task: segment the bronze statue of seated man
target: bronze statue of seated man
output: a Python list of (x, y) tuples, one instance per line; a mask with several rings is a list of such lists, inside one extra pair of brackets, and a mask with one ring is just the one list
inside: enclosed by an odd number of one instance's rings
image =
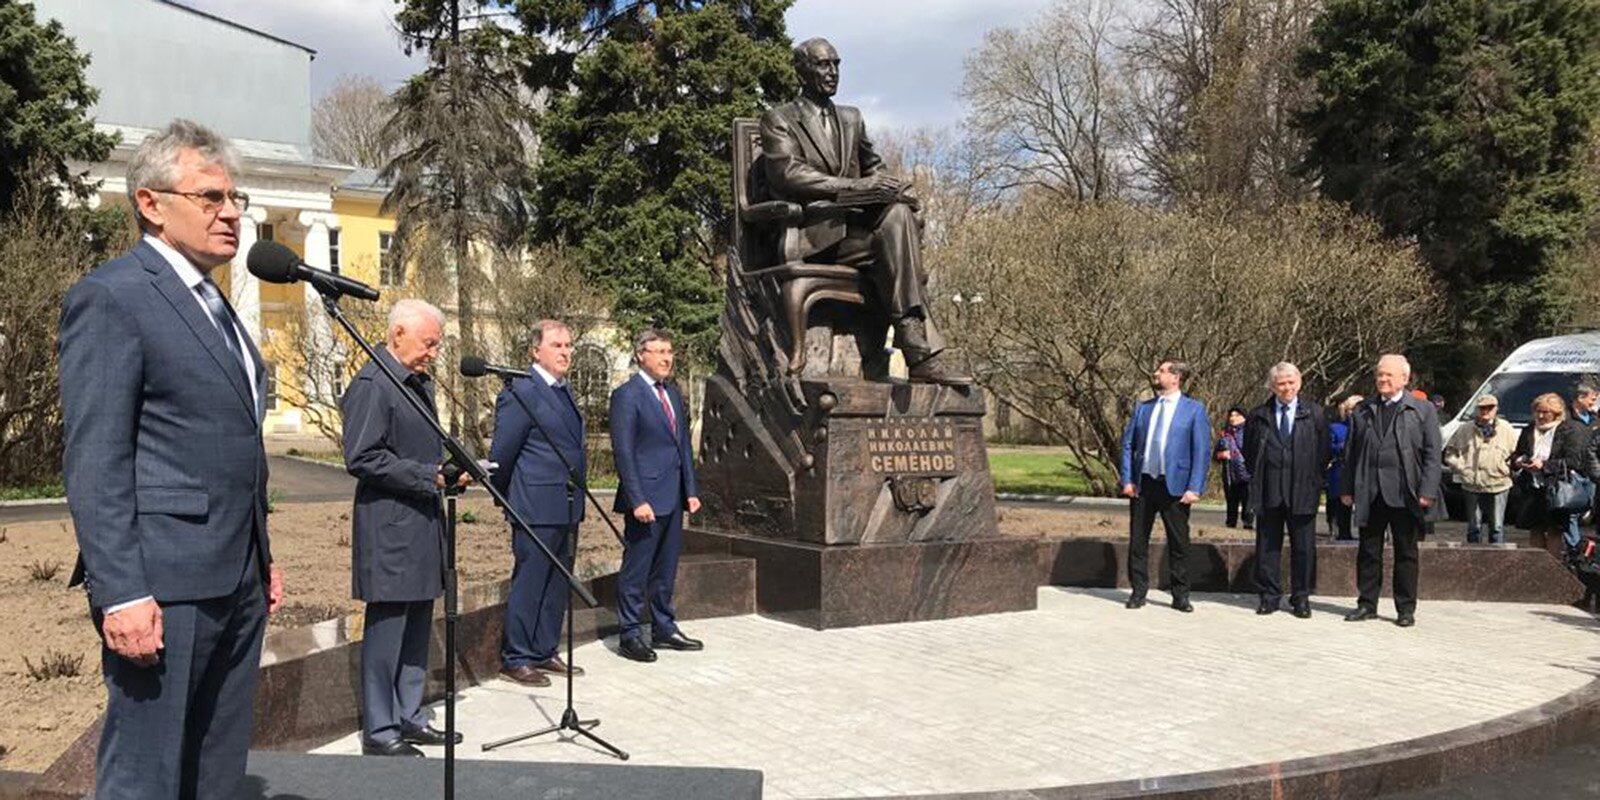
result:
[(915, 198), (907, 182), (886, 172), (869, 139), (859, 109), (832, 103), (838, 85), (840, 60), (834, 47), (824, 39), (812, 38), (795, 46), (795, 65), (803, 86), (801, 98), (768, 110), (761, 119), (761, 137), (769, 190), (774, 198), (802, 204), (825, 201), (844, 207), (849, 213), (822, 216), (808, 223), (801, 232), (803, 257), (806, 262), (848, 265), (860, 269), (886, 310), (894, 328), (896, 346), (902, 351), (912, 381), (957, 385), (972, 383), (971, 378), (954, 372), (939, 359), (943, 344), (929, 320)]

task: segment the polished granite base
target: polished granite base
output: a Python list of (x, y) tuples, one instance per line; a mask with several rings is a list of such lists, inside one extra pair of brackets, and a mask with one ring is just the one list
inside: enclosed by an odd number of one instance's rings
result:
[[(1557, 560), (1541, 549), (1488, 545), (1435, 544), (1424, 542), (1419, 547), (1419, 599), (1568, 604), (1583, 594), (1582, 586)], [(1093, 588), (1126, 588), (1127, 539), (1067, 539), (1041, 541), (1039, 547), (1041, 585)], [(1191, 543), (1188, 554), (1189, 583), (1194, 592), (1255, 593), (1255, 558), (1253, 541)], [(1350, 597), (1356, 596), (1356, 543), (1319, 543), (1314, 594)], [(1149, 548), (1152, 571), (1159, 569), (1157, 589), (1167, 588), (1166, 547), (1153, 540)], [(1390, 592), (1392, 577), (1392, 549), (1386, 547), (1384, 557), (1385, 595)], [(1286, 546), (1280, 576), (1288, 589), (1289, 557)]]
[(1031, 540), (998, 538), (957, 542), (829, 546), (693, 529), (685, 531), (687, 546), (697, 552), (723, 553), (754, 559), (756, 566), (756, 609), (762, 615), (818, 629), (952, 618), (980, 614), (1033, 610), (1036, 606), (1037, 543)]

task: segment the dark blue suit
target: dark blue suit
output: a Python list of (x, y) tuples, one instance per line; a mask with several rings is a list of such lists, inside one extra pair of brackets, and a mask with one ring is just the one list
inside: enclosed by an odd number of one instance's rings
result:
[(64, 465), (68, 496), (96, 626), (108, 607), (152, 595), (161, 607), (164, 652), (158, 665), (142, 668), (103, 647), (102, 661), (108, 701), (97, 763), (98, 798), (237, 797), (244, 768), (265, 617), (265, 583), (271, 558), (265, 520), (267, 469), (260, 428), (265, 371), (250, 339), (242, 337), (257, 378), (253, 394), (245, 370), (196, 296), (154, 246), (142, 241), (133, 250), (95, 269), (70, 290), (63, 301), (58, 346), (66, 442)]
[[(386, 744), (430, 723), (423, 703), (434, 601), (443, 591), (443, 512), (435, 480), (443, 457), (443, 443), (436, 431), (382, 375), (377, 362), (369, 362), (360, 370), (341, 399), (344, 456), (348, 472), (358, 479), (352, 515), (352, 595), (366, 603), (361, 650), (363, 734), (368, 742)], [(403, 382), (434, 416), (434, 387), (429, 376), (408, 372), (384, 345), (376, 348), (378, 359)]]
[[(618, 613), (622, 639), (640, 636), (641, 614), (647, 595), (651, 611), (653, 638), (665, 638), (677, 631), (672, 600), (682, 535), (683, 512), (689, 497), (698, 496), (686, 409), (682, 396), (674, 384), (663, 387), (672, 409), (671, 421), (652, 380), (642, 373), (613, 390), (610, 402), (611, 441), (620, 484), (613, 509), (624, 515), (626, 546), (618, 579)], [(648, 502), (656, 517), (652, 523), (641, 522), (632, 515), (633, 508)]]
[[(1155, 421), (1156, 398), (1140, 403), (1123, 433), (1120, 466), (1121, 484), (1135, 486), (1137, 492), (1130, 509), (1129, 579), (1133, 595), (1142, 598), (1148, 590), (1148, 544), (1155, 517), (1160, 515), (1166, 532), (1171, 591), (1175, 600), (1186, 599), (1189, 591), (1186, 560), (1189, 537), (1189, 506), (1178, 501), (1187, 490), (1201, 495), (1205, 489), (1211, 449), (1210, 427), (1203, 404), (1181, 393), (1176, 400), (1159, 460), (1152, 462), (1146, 450), (1151, 426)], [(1145, 474), (1150, 464), (1159, 464), (1160, 475)]]
[[(568, 388), (550, 386), (536, 370), (534, 380), (517, 379), (497, 397), (495, 427), (490, 459), (499, 465), (491, 478), (517, 512), (534, 528), (534, 534), (571, 569), (574, 559), (576, 529), (584, 514), (582, 485), (570, 487), (562, 456), (572, 467), (580, 484), (586, 480), (585, 424)], [(540, 663), (556, 655), (570, 587), (524, 533), (513, 530), (512, 544), (515, 563), (507, 606), (502, 646), (502, 664), (508, 669)], [(524, 405), (534, 413), (538, 426), (530, 419)]]

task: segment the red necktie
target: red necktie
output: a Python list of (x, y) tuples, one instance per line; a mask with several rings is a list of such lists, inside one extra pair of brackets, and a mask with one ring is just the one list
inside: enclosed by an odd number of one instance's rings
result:
[(657, 381), (654, 385), (659, 398), (667, 418), (670, 432), (676, 438), (677, 434), (675, 418), (668, 397), (662, 384)]

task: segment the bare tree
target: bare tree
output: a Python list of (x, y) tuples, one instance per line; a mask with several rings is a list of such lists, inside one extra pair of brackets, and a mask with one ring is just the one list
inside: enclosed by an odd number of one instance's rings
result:
[(979, 50), (968, 58), (961, 96), (971, 105), (965, 124), (973, 145), (982, 155), (982, 179), (1000, 193), (1035, 186), (1073, 200), (1100, 200), (1120, 196), (1126, 184), (1122, 117), (1126, 100), (1112, 40), (1116, 18), (1109, 3), (1098, 0), (1061, 0), (1026, 29), (1000, 28), (987, 33)]
[(59, 480), (65, 431), (60, 413), (56, 338), (62, 300), (69, 287), (108, 253), (123, 249), (132, 239), (131, 227), (115, 234), (96, 229), (107, 224), (78, 209), (62, 209), (57, 191), (45, 181), (21, 187), (9, 212), (0, 219), (0, 293), (0, 486), (29, 486)]
[(1402, 348), (1438, 310), (1438, 294), (1410, 248), (1383, 241), (1376, 227), (1330, 204), (1302, 204), (1245, 216), (1223, 210), (1163, 211), (1117, 203), (1079, 203), (1040, 193), (1024, 200), (1017, 208), (976, 218), (936, 258), (945, 285), (968, 298), (982, 296), (982, 304), (942, 302), (947, 334), (969, 359), (978, 379), (1003, 402), (1069, 446), (1084, 477), (1101, 493), (1113, 491), (1121, 430), (1134, 403), (1146, 392), (1148, 371), (1162, 358), (1178, 357), (1191, 363), (1197, 373), (1190, 389), (1214, 408), (1259, 398), (1268, 366), (1285, 358), (1299, 363), (1306, 375), (1308, 393), (1326, 397), (1348, 389), (1381, 351)]
[(373, 170), (381, 169), (394, 154), (393, 145), (382, 136), (382, 129), (392, 110), (388, 94), (375, 79), (364, 75), (344, 75), (316, 102), (312, 114), (312, 143), (317, 156)]
[(1292, 115), (1308, 96), (1309, 84), (1295, 74), (1294, 57), (1305, 41), (1322, 0), (1158, 0), (1151, 14), (1132, 27), (1121, 47), (1131, 99), (1127, 134), (1145, 191), (1166, 202), (1224, 202), (1269, 205), (1306, 198), (1310, 187), (1295, 173), (1305, 145), (1291, 124)]

